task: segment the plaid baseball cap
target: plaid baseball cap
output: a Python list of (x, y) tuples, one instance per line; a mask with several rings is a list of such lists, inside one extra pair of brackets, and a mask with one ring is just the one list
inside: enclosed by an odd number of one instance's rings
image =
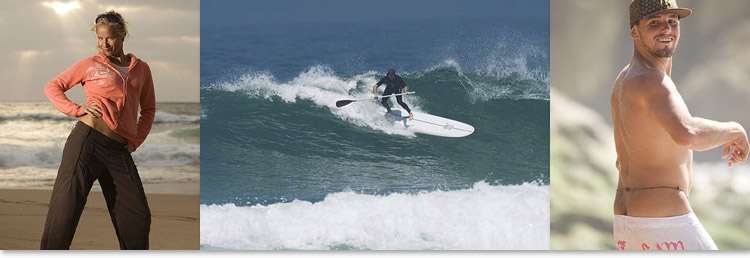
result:
[(688, 16), (692, 13), (692, 10), (685, 8), (678, 8), (676, 0), (632, 0), (629, 8), (630, 18), (630, 27), (633, 27), (639, 20), (643, 18), (651, 15), (657, 13), (665, 11), (669, 11), (673, 12), (677, 14), (679, 18), (684, 18)]

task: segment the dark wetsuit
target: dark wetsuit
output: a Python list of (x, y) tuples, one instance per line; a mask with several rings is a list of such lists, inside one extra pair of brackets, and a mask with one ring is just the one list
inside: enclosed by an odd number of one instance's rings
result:
[[(388, 76), (384, 76), (379, 82), (378, 80), (377, 86), (384, 84), (386, 84), (386, 88), (382, 96), (401, 93), (402, 89), (406, 87), (406, 85), (399, 75), (394, 75), (394, 79), (392, 81)], [(402, 101), (402, 96), (396, 96), (396, 99), (399, 105), (404, 108), (407, 112), (411, 112), (407, 104)], [(384, 97), (381, 101), (382, 104), (388, 111), (390, 114), (391, 109), (388, 103), (389, 97)]]

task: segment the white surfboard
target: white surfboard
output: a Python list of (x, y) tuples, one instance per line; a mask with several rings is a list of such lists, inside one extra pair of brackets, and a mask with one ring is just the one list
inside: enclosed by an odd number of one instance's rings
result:
[(389, 121), (392, 121), (395, 126), (408, 129), (418, 133), (426, 134), (444, 137), (464, 137), (474, 133), (474, 127), (468, 124), (450, 119), (424, 113), (413, 111), (414, 119), (410, 121), (408, 112), (397, 109), (392, 109), (389, 117)]

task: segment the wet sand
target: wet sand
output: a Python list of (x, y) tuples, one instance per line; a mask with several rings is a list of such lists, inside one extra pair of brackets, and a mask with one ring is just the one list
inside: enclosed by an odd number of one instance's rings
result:
[[(162, 190), (166, 187), (145, 186), (148, 200), (152, 215), (152, 220), (150, 238), (150, 249), (167, 250), (178, 250), (199, 249), (199, 233), (200, 229), (199, 218), (199, 184), (174, 184), (167, 187), (174, 190)], [(0, 189), (0, 250), (38, 250), (51, 194), (51, 189)], [(94, 189), (90, 194), (70, 249), (118, 250), (119, 246), (102, 193)]]

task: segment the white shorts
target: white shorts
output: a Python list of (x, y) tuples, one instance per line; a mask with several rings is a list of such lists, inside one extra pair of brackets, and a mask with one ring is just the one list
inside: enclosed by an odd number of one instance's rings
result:
[(700, 223), (698, 219), (693, 212), (684, 215), (659, 218), (633, 217), (622, 215), (615, 215), (614, 224), (614, 235), (617, 250), (718, 250), (714, 242), (710, 236)]

